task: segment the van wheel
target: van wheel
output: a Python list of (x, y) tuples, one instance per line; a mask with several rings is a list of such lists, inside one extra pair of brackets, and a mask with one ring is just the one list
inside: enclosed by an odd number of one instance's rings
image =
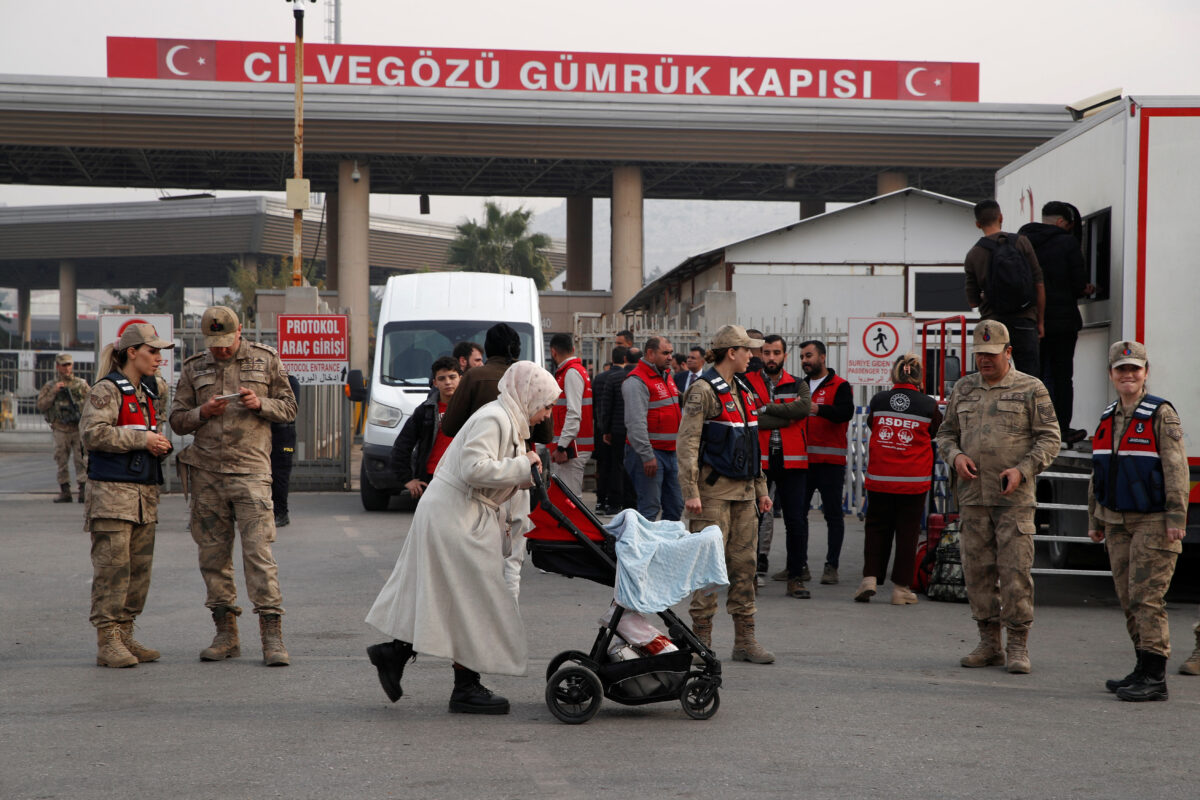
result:
[(377, 489), (370, 483), (363, 465), (360, 469), (360, 495), (363, 508), (368, 511), (385, 511), (389, 507), (391, 496), (390, 492)]

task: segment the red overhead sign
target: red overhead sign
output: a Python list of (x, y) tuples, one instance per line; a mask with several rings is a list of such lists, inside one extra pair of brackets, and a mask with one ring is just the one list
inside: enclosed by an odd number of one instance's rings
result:
[[(573, 92), (673, 96), (757, 97), (978, 102), (979, 96), (979, 67), (977, 63), (694, 56), (312, 44), (305, 45), (305, 82), (310, 84), (549, 92)], [(108, 77), (125, 78), (272, 83), (292, 83), (292, 43), (108, 37)]]

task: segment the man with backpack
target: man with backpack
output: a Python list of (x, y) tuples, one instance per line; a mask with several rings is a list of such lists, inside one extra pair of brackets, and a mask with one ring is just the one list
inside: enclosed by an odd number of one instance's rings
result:
[(1033, 247), (1026, 237), (1002, 231), (1003, 216), (996, 200), (984, 200), (974, 207), (976, 225), (984, 234), (966, 255), (964, 266), (966, 298), (971, 308), (978, 308), (982, 320), (997, 320), (1007, 328), (1011, 342), (1013, 363), (1018, 371), (1035, 377), (1039, 375), (1039, 342), (1044, 333), (1044, 321), (1046, 298), (1042, 271)]

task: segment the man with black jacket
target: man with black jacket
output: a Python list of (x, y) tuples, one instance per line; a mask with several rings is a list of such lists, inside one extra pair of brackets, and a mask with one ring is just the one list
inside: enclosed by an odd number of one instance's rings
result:
[(1040, 342), (1040, 376), (1051, 396), (1060, 427), (1063, 442), (1070, 445), (1087, 438), (1087, 430), (1070, 428), (1073, 404), (1073, 361), (1078, 332), (1083, 326), (1077, 303), (1078, 299), (1092, 294), (1096, 288), (1088, 283), (1088, 275), (1077, 233), (1078, 212), (1071, 204), (1053, 200), (1043, 206), (1041, 223), (1031, 222), (1021, 227), (1018, 233), (1026, 237), (1034, 248), (1043, 276), (1045, 289), (1044, 336)]
[[(290, 480), (297, 441), (296, 423), (294, 419), (288, 422), (271, 422), (272, 444), (271, 454), (272, 498), (276, 528), (283, 527), (290, 524), (288, 499), (290, 490)], [(298, 380), (289, 373), (287, 379), (297, 400), (297, 410), (299, 406), (300, 388)]]
[(461, 378), (455, 357), (441, 357), (434, 362), (431, 368), (433, 387), (428, 397), (414, 411), (394, 441), (391, 456), (391, 467), (399, 483), (405, 487), (414, 500), (419, 500), (432, 477), (438, 462), (452, 439), (440, 429), (440, 422)]
[(623, 380), (626, 374), (624, 362), (627, 350), (624, 346), (613, 347), (611, 367), (596, 376), (592, 383), (594, 425), (597, 499), (596, 512), (602, 515), (615, 513), (624, 507), (621, 495), (622, 483), (614, 484), (611, 479), (613, 446), (603, 438), (608, 431), (611, 420), (608, 416), (606, 387), (612, 380)]
[(621, 388), (625, 379), (641, 359), (642, 351), (636, 347), (630, 347), (626, 350), (624, 368), (605, 383), (604, 391), (604, 415), (605, 433), (602, 439), (611, 446), (609, 484), (610, 506), (614, 512), (625, 508), (636, 508), (636, 496), (631, 479), (624, 467), (624, 459), (627, 433), (624, 420), (624, 401)]

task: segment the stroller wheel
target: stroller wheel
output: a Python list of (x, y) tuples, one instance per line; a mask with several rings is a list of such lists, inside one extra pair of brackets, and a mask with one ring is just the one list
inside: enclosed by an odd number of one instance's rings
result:
[(581, 724), (592, 718), (600, 706), (603, 694), (603, 686), (598, 676), (590, 668), (577, 664), (569, 664), (562, 667), (553, 674), (547, 684), (545, 695), (548, 708), (555, 717), (566, 724)]
[(683, 709), (690, 718), (701, 720), (708, 719), (715, 715), (720, 705), (719, 684), (710, 677), (696, 672), (691, 672), (686, 679), (680, 693), (680, 702)]
[(546, 671), (546, 680), (549, 681), (554, 674), (562, 666), (568, 662), (572, 662), (590, 667), (591, 659), (589, 655), (580, 651), (574, 650), (569, 650), (560, 653), (553, 658), (548, 664)]

